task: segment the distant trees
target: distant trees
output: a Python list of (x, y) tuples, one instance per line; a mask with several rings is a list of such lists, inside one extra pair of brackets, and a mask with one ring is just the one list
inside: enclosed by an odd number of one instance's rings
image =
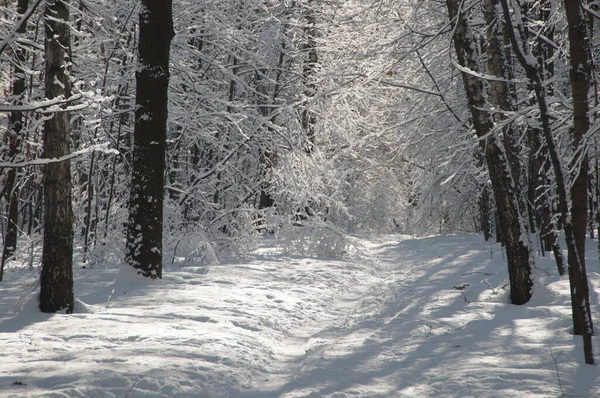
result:
[[(54, 77), (41, 72), (45, 67), (42, 35), (38, 35), (39, 10), (22, 0), (17, 11), (12, 4), (0, 3), (0, 10), (8, 16), (0, 25), (3, 39), (1, 56), (12, 62), (2, 62), (3, 83), (10, 81), (14, 94), (1, 106), (19, 105), (11, 114), (11, 131), (4, 136), (3, 161), (21, 162), (59, 154), (48, 147), (42, 155), (42, 145), (51, 144), (57, 128), (63, 133), (61, 149), (77, 152), (100, 143), (110, 143), (121, 155), (113, 158), (101, 153), (76, 157), (72, 163), (72, 202), (71, 220), (77, 239), (82, 238), (82, 260), (92, 267), (112, 256), (124, 256), (131, 265), (150, 264), (149, 276), (158, 276), (163, 254), (162, 230), (168, 231), (165, 242), (172, 257), (216, 260), (217, 256), (247, 251), (256, 237), (256, 231), (271, 221), (264, 216), (287, 212), (273, 180), (275, 168), (288, 153), (304, 153), (308, 139), (302, 127), (302, 116), (310, 106), (312, 121), (318, 111), (315, 100), (305, 101), (305, 90), (317, 93), (315, 47), (316, 24), (305, 17), (313, 11), (312, 4), (270, 4), (267, 8), (258, 0), (246, 0), (232, 3), (176, 2), (184, 28), (176, 39), (171, 62), (175, 65), (168, 104), (165, 74), (137, 70), (134, 55), (138, 47), (141, 65), (155, 61), (142, 58), (170, 50), (167, 24), (157, 27), (159, 41), (146, 40), (145, 16), (151, 16), (152, 3), (143, 7), (139, 26), (135, 19), (137, 6), (94, 0), (68, 9), (72, 12), (71, 31), (73, 37), (63, 54), (49, 58), (48, 70), (60, 78), (59, 71), (68, 76), (60, 94), (42, 90)], [(6, 168), (2, 180), (2, 195), (6, 202), (4, 263), (14, 254), (15, 237), (28, 242), (16, 256), (28, 256), (30, 263), (35, 265), (41, 220), (55, 205), (41, 197), (42, 186), (51, 191), (56, 177), (66, 189), (64, 173), (69, 165), (52, 164), (47, 170), (61, 169), (42, 178), (36, 167), (20, 169)], [(55, 114), (63, 125), (39, 129), (54, 113), (45, 111), (48, 98), (63, 109)], [(62, 56), (64, 63), (59, 69), (52, 63)], [(168, 61), (161, 63), (151, 68), (168, 69)], [(77, 99), (65, 102), (71, 91), (77, 93)], [(292, 218), (302, 206), (291, 206)], [(123, 237), (127, 242), (125, 250), (119, 249)], [(24, 82), (28, 91), (19, 95)], [(18, 22), (25, 9), (28, 17)], [(159, 9), (163, 21), (168, 15)], [(138, 87), (133, 88), (137, 72)], [(162, 109), (150, 109), (158, 104)], [(131, 171), (131, 186), (127, 176)]]
[(315, 132), (316, 118), (314, 110), (311, 109), (311, 104), (314, 100), (316, 92), (316, 84), (314, 80), (318, 63), (318, 57), (316, 41), (316, 36), (317, 30), (316, 25), (315, 12), (312, 8), (312, 0), (308, 0), (306, 6), (304, 18), (306, 19), (304, 30), (305, 35), (303, 49), (306, 53), (302, 74), (302, 79), (305, 90), (305, 103), (302, 110), (301, 121), (302, 127), (306, 135), (306, 152), (310, 155), (315, 145)]

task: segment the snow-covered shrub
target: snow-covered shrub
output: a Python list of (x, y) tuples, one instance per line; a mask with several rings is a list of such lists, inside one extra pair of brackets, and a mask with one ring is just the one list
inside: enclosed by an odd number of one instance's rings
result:
[(197, 265), (209, 265), (237, 259), (243, 257), (254, 249), (259, 236), (254, 227), (253, 218), (255, 213), (253, 209), (241, 207), (235, 211), (229, 211), (223, 210), (219, 213), (209, 213), (192, 221), (186, 218), (186, 214), (168, 205), (165, 209), (165, 227), (168, 232), (164, 234), (164, 252), (166, 264)]
[(345, 234), (331, 223), (318, 221), (307, 220), (300, 222), (294, 222), (287, 219), (276, 232), (276, 237), (279, 245), (285, 254), (294, 255), (324, 257), (340, 257), (348, 253), (350, 242)]

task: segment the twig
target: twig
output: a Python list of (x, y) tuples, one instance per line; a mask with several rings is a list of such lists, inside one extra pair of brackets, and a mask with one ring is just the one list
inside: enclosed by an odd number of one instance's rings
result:
[(385, 79), (386, 80), (381, 80), (380, 83), (389, 86), (403, 88), (407, 89), (412, 90), (426, 94), (442, 97), (442, 95), (438, 92), (433, 91), (410, 84), (402, 82)]
[(475, 272), (470, 272), (460, 275), (463, 276), (474, 274), (481, 274), (487, 276), (492, 276), (496, 274), (483, 272), (477, 271), (473, 271)]
[(492, 290), (493, 294), (497, 294), (496, 290), (494, 288), (491, 284), (487, 279), (482, 279), (481, 282), (487, 284), (490, 288)]
[(471, 387), (469, 378), (469, 374), (467, 374), (467, 379), (468, 391), (468, 395), (471, 396), (472, 396), (471, 393)]
[(142, 379), (141, 376), (129, 389), (125, 395), (124, 398), (128, 398), (131, 394), (133, 390)]
[(17, 38), (19, 32), (26, 24), (37, 8), (44, 0), (38, 0), (23, 16), (18, 22), (15, 28), (0, 44), (0, 56), (8, 45)]
[(558, 382), (561, 392), (562, 393), (561, 398), (565, 396), (566, 395), (564, 391), (564, 390), (560, 376), (559, 368), (558, 363), (558, 358), (560, 355), (560, 354), (557, 356), (554, 355), (552, 348), (551, 349), (551, 356), (555, 364), (557, 378)]

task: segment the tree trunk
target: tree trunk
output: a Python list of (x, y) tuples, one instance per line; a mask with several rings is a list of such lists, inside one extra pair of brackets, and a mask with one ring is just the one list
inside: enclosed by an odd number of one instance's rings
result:
[(172, 17), (172, 0), (142, 0), (142, 7), (139, 16), (139, 65), (136, 74), (136, 102), (132, 175), (127, 232), (127, 263), (137, 269), (139, 274), (153, 279), (162, 277), (162, 241), (164, 178), (167, 119), (168, 112), (167, 105), (169, 77), (169, 64), (170, 42), (174, 35)]
[[(4, 266), (7, 260), (13, 253), (16, 249), (17, 245), (18, 227), (17, 225), (19, 194), (15, 187), (17, 170), (14, 168), (9, 168), (7, 174), (7, 181), (4, 189), (7, 199), (8, 204), (7, 209), (7, 227), (4, 242), (4, 247), (0, 267), (0, 281), (3, 281), (3, 274)], [(8, 159), (13, 160), (20, 150), (21, 135), (24, 125), (24, 115), (22, 111), (17, 110), (10, 112), (9, 119), (9, 126), (7, 135), (8, 147)], [(26, 55), (25, 51), (22, 47), (18, 47), (16, 51), (16, 59), (14, 73), (14, 80), (12, 90), (12, 95), (16, 105), (22, 104), (22, 97), (26, 90), (26, 76), (24, 71), (21, 66), (26, 62)], [(25, 14), (28, 8), (29, 0), (19, 0), (17, 4), (17, 13), (20, 17)], [(23, 24), (18, 27), (16, 32), (19, 34), (25, 33), (27, 24)]]
[(305, 152), (310, 155), (313, 152), (315, 143), (315, 135), (316, 115), (311, 109), (310, 103), (316, 93), (316, 88), (313, 80), (318, 61), (318, 57), (316, 43), (316, 21), (314, 15), (314, 11), (311, 9), (312, 5), (312, 0), (308, 0), (306, 7), (306, 25), (304, 29), (306, 35), (304, 49), (307, 53), (307, 59), (304, 64), (302, 76), (302, 80), (305, 88), (304, 94), (306, 98), (304, 107), (302, 111), (301, 120), (301, 124), (307, 140), (306, 143)]
[(88, 258), (87, 259), (90, 248), (90, 232), (93, 226), (92, 221), (92, 210), (91, 208), (94, 195), (94, 188), (92, 178), (94, 172), (95, 160), (95, 154), (96, 153), (92, 152), (91, 156), (89, 169), (87, 175), (86, 191), (87, 195), (86, 206), (86, 211), (84, 219), (84, 226), (83, 237), (84, 235), (83, 257), (82, 262), (86, 263)]
[(511, 123), (506, 123), (506, 112), (514, 111), (513, 98), (513, 91), (507, 81), (511, 78), (509, 62), (505, 41), (504, 28), (501, 17), (501, 9), (499, 0), (484, 0), (483, 11), (487, 27), (486, 34), (487, 72), (500, 79), (489, 81), (488, 98), (489, 102), (492, 107), (491, 116), (495, 128), (500, 130), (499, 134), (502, 138), (502, 142), (506, 151), (506, 157), (509, 163), (511, 175), (515, 185), (515, 191), (519, 205), (520, 214), (529, 221), (529, 207), (527, 201), (525, 172), (521, 155), (519, 132), (514, 127)]
[[(566, 273), (564, 256), (559, 241), (559, 234), (556, 226), (552, 218), (551, 204), (549, 196), (544, 187), (540, 193), (537, 188), (549, 185), (548, 177), (549, 169), (547, 160), (548, 156), (548, 146), (546, 143), (542, 144), (541, 139), (543, 133), (539, 128), (529, 127), (530, 159), (530, 179), (531, 203), (533, 203), (534, 210), (539, 226), (539, 231), (541, 250), (552, 250), (554, 255), (558, 271), (561, 276)], [(533, 101), (532, 105), (537, 105), (537, 101)], [(536, 87), (531, 87), (534, 91)]]
[[(576, 222), (581, 222), (573, 215), (575, 204), (569, 208), (569, 198), (567, 192), (567, 181), (563, 174), (562, 166), (550, 127), (548, 107), (539, 68), (528, 60), (530, 54), (527, 49), (522, 50), (517, 42), (508, 5), (507, 0), (501, 0), (505, 19), (509, 25), (511, 34), (511, 42), (517, 58), (524, 69), (534, 89), (538, 103), (543, 131), (555, 174), (560, 211), (564, 219), (564, 227), (568, 252), (568, 261), (574, 329), (574, 333), (583, 335), (584, 354), (586, 363), (593, 364), (592, 340), (593, 328), (589, 300), (589, 291), (584, 256), (580, 256), (580, 249), (577, 245), (577, 227)], [(582, 54), (571, 55), (571, 79), (575, 78), (573, 69), (578, 68), (585, 71), (584, 77), (588, 76), (589, 68), (587, 61), (587, 47), (584, 17), (579, 12), (579, 3), (565, 3), (567, 10), (574, 5), (575, 11), (580, 19), (577, 44), (581, 40), (585, 43), (578, 49)], [(578, 122), (578, 118), (583, 117), (586, 121), (585, 126), (587, 132), (587, 85), (585, 87), (572, 85), (575, 126), (583, 127)], [(577, 25), (577, 18), (572, 15), (568, 16), (570, 42), (572, 38), (573, 25)], [(526, 37), (522, 29), (523, 22), (517, 17), (516, 27), (522, 37)], [(581, 99), (581, 92), (576, 100), (576, 88), (585, 89), (585, 98)], [(576, 101), (581, 108), (581, 101), (585, 102), (585, 111), (581, 115), (581, 109), (576, 110)], [(583, 239), (585, 239), (586, 222), (585, 221), (586, 211), (584, 208), (583, 233)], [(575, 138), (576, 150), (580, 142)], [(573, 202), (573, 189), (571, 189), (571, 201)], [(571, 41), (571, 52), (574, 45)], [(587, 195), (587, 186), (584, 194)], [(587, 199), (584, 198), (584, 207)]]
[[(492, 237), (492, 227), (493, 207), (491, 197), (490, 187), (487, 181), (480, 184), (478, 188), (479, 190), (478, 202), (480, 225), (482, 231), (486, 242)], [(475, 159), (477, 167), (483, 170), (485, 168), (484, 164), (485, 164), (484, 154), (481, 148), (476, 148), (473, 155)]]
[[(73, 246), (73, 219), (71, 197), (71, 176), (70, 161), (63, 161), (44, 165), (44, 233), (42, 261), (40, 305), (41, 311), (51, 313), (59, 311), (73, 312), (73, 289), (72, 256)], [(45, 94), (48, 99), (56, 98), (62, 96), (67, 99), (70, 95), (69, 56), (68, 50), (70, 46), (69, 6), (68, 0), (54, 0), (46, 2), (44, 15), (45, 19), (45, 50), (46, 58), (45, 81)], [(60, 110), (44, 123), (43, 146), (44, 159), (59, 158), (69, 154), (70, 135), (69, 112)]]
[(482, 188), (480, 195), (478, 199), (480, 217), (481, 221), (480, 220), (481, 229), (484, 235), (484, 239), (487, 243), (491, 237), (491, 227), (492, 229), (491, 220), (490, 192), (488, 185), (486, 183)]
[[(531, 278), (533, 264), (526, 224), (526, 218), (521, 216), (515, 183), (512, 175), (509, 161), (506, 155), (506, 151), (499, 137), (493, 132), (489, 114), (485, 109), (486, 105), (482, 81), (467, 70), (462, 70), (462, 77), (476, 134), (480, 139), (480, 143), (485, 154), (497, 208), (497, 217), (506, 249), (511, 289), (511, 303), (519, 305), (528, 302), (531, 297), (533, 284)], [(461, 0), (446, 0), (450, 19), (454, 29), (454, 43), (459, 65), (476, 72), (481, 70), (477, 62), (476, 44), (467, 19), (460, 7)]]
[[(276, 148), (260, 148), (259, 162), (261, 178), (258, 206), (259, 210), (270, 208), (274, 206), (275, 201), (269, 190), (270, 186), (270, 172), (276, 163), (277, 155)], [(265, 118), (269, 118), (269, 122), (274, 124), (276, 117), (273, 111), (274, 107), (277, 103), (277, 99), (281, 88), (281, 77), (285, 59), (286, 49), (286, 43), (285, 38), (281, 41), (281, 47), (279, 53), (274, 85), (272, 94), (269, 96), (268, 90), (258, 88), (259, 92), (270, 99), (270, 105), (273, 107), (263, 106), (259, 108), (262, 114)], [(270, 133), (273, 133), (273, 128), (269, 126), (267, 128)], [(285, 26), (282, 35), (285, 36), (286, 30)]]
[(582, 7), (578, 1), (565, 1), (564, 2), (569, 29), (570, 69), (570, 76), (573, 100), (573, 144), (576, 155), (574, 166), (578, 169), (578, 173), (571, 187), (571, 216), (576, 250), (568, 252), (569, 275), (572, 282), (571, 289), (574, 329), (575, 334), (584, 335), (584, 350), (586, 363), (593, 364), (593, 355), (591, 345), (591, 337), (593, 329), (589, 299), (589, 290), (585, 262), (585, 244), (587, 221), (587, 185), (588, 163), (586, 152), (582, 140), (589, 127), (588, 102), (589, 80), (590, 72), (588, 54), (589, 49), (587, 36), (586, 21)]

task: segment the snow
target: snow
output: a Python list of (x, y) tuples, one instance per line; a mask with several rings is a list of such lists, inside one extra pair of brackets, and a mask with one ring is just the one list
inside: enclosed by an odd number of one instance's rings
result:
[[(501, 247), (484, 242), (476, 234), (417, 238), (402, 236), (365, 236), (352, 238), (360, 252), (344, 259), (304, 257), (281, 254), (268, 238), (246, 262), (212, 266), (167, 267), (163, 280), (148, 281), (126, 267), (109, 266), (93, 269), (77, 267), (75, 274), (76, 305), (74, 314), (41, 314), (37, 309), (37, 271), (12, 265), (6, 271), (0, 303), (0, 345), (3, 351), (0, 372), (0, 397), (314, 397), (548, 397), (571, 396), (592, 397), (600, 395), (598, 367), (584, 364), (581, 337), (572, 335), (568, 279), (557, 275), (552, 258), (537, 258), (533, 300), (524, 307), (508, 304), (508, 277)], [(598, 262), (595, 242), (589, 242), (588, 264), (592, 287), (591, 296), (593, 312), (598, 314)]]

